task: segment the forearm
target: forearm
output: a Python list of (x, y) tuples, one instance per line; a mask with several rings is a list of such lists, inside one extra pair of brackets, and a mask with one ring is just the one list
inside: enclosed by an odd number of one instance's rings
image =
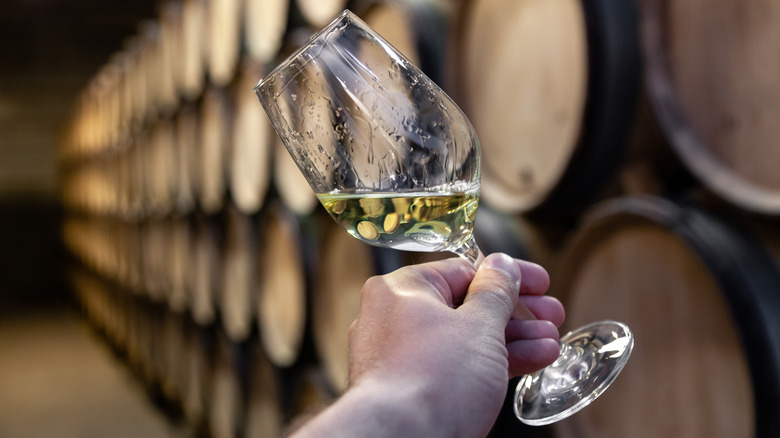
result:
[(324, 411), (294, 432), (291, 436), (295, 438), (322, 437), (394, 437), (425, 437), (452, 436), (451, 431), (446, 430), (447, 424), (441, 424), (440, 419), (432, 418), (432, 411), (422, 388), (407, 383), (395, 385), (384, 382), (363, 382), (359, 385), (354, 386)]

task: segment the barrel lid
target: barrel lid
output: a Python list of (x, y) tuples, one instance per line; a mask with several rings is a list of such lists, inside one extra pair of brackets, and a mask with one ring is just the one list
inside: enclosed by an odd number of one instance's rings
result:
[(690, 171), (710, 190), (733, 205), (757, 213), (772, 215), (780, 215), (780, 174), (775, 170), (780, 157), (775, 148), (780, 129), (776, 116), (780, 110), (780, 90), (776, 81), (780, 68), (776, 55), (780, 49), (780, 11), (772, 0), (760, 1), (749, 6), (739, 2), (723, 2), (715, 9), (710, 3), (697, 1), (678, 3), (661, 0), (643, 1), (642, 20), (642, 40), (648, 89), (657, 117), (673, 148)]
[(632, 120), (639, 83), (639, 63), (636, 7), (633, 3), (596, 0), (537, 2), (484, 1), (466, 2), (468, 7), (460, 13), (463, 33), (458, 57), (462, 59), (457, 87), (462, 89), (462, 103), (481, 140), (483, 165), (483, 200), (497, 208), (510, 213), (543, 211), (553, 214), (578, 212), (598, 194), (617, 169)]
[[(665, 348), (658, 345), (659, 340), (666, 339), (669, 356), (665, 361), (681, 367), (692, 366), (701, 370), (710, 369), (712, 362), (728, 348), (729, 342), (736, 346), (736, 354), (745, 360), (745, 372), (750, 374), (746, 387), (752, 387), (752, 400), (748, 397), (741, 409), (748, 419), (754, 416), (756, 436), (763, 436), (779, 427), (776, 413), (780, 407), (780, 323), (776, 317), (780, 310), (780, 272), (776, 263), (760, 243), (737, 227), (694, 206), (655, 197), (638, 196), (615, 199), (602, 204), (590, 212), (564, 252), (553, 277), (553, 294), (560, 297), (569, 310), (569, 318), (575, 320), (582, 316), (601, 317), (600, 312), (612, 309), (614, 317), (631, 325), (630, 314), (621, 312), (642, 306), (642, 312), (632, 314), (640, 319), (636, 327), (638, 356), (642, 358), (643, 336), (645, 347), (656, 353)], [(738, 397), (739, 375), (735, 354), (729, 354), (729, 364), (723, 363), (710, 370), (718, 377), (730, 366), (736, 367), (726, 380), (704, 381), (714, 389)], [(754, 414), (749, 408), (751, 401), (755, 406)], [(616, 285), (630, 289), (618, 291)], [(706, 331), (696, 332), (703, 327), (710, 327)]]
[(307, 313), (308, 283), (311, 268), (307, 252), (312, 251), (313, 242), (310, 236), (306, 235), (298, 218), (278, 201), (272, 201), (263, 212), (261, 237), (263, 250), (259, 258), (257, 307), (260, 338), (270, 361), (279, 367), (289, 367), (295, 363), (301, 352), (308, 317)]

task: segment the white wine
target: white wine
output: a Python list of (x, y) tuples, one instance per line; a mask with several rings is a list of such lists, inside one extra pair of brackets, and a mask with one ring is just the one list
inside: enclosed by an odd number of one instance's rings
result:
[(430, 252), (448, 250), (462, 246), (471, 239), (478, 203), (478, 193), (450, 192), (415, 192), (407, 193), (385, 192), (368, 192), (364, 193), (317, 194), (318, 198), (331, 216), (347, 231), (353, 236), (369, 244), (404, 250)]

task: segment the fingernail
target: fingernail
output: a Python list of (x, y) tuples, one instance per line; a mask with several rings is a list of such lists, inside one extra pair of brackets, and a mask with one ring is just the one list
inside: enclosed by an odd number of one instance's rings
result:
[(479, 269), (490, 269), (502, 272), (514, 280), (518, 289), (520, 285), (520, 272), (519, 268), (515, 262), (514, 259), (507, 255), (502, 253), (496, 253), (488, 256), (481, 265)]

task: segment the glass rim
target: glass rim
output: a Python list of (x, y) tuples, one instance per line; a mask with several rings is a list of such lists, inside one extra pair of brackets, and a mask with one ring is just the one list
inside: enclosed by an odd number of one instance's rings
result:
[(289, 55), (267, 74), (262, 78), (258, 82), (253, 88), (256, 95), (271, 78), (279, 74), (279, 72), (285, 69), (293, 62), (301, 57), (304, 53), (313, 48), (313, 43), (325, 35), (329, 33), (342, 22), (344, 22), (348, 19), (359, 23), (366, 28), (368, 26), (354, 13), (348, 9), (344, 9), (341, 13), (336, 16), (331, 22), (310, 36), (308, 40)]

